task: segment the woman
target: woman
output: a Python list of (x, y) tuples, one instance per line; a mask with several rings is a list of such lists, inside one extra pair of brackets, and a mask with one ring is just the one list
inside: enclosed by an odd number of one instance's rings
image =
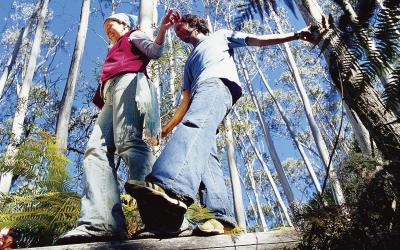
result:
[(158, 110), (157, 104), (152, 111), (151, 91), (145, 75), (147, 65), (151, 59), (156, 59), (161, 56), (166, 30), (172, 26), (172, 10), (169, 10), (160, 25), (159, 33), (153, 41), (143, 32), (135, 28), (137, 17), (131, 15), (120, 13), (112, 15), (104, 21), (104, 28), (111, 45), (110, 49), (103, 65), (101, 75), (101, 82), (92, 101), (101, 109), (88, 143), (83, 162), (84, 186), (80, 216), (78, 222), (78, 227), (66, 233), (57, 240), (57, 244), (67, 244), (105, 240), (122, 240), (127, 238), (126, 226), (119, 195), (116, 167), (114, 163), (114, 153), (118, 154), (129, 168), (130, 179), (143, 180), (150, 171), (155, 158), (143, 138), (143, 129), (145, 121), (151, 135), (157, 136), (157, 123), (151, 115)]

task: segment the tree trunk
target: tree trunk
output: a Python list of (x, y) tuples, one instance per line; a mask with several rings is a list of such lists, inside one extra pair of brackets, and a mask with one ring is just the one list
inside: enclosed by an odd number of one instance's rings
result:
[(344, 103), (344, 106), (347, 118), (348, 118), (350, 123), (351, 123), (353, 132), (356, 140), (357, 141), (362, 153), (368, 155), (373, 155), (372, 147), (368, 130), (365, 127), (362, 123), (357, 115), (358, 114), (353, 113), (346, 103)]
[(244, 207), (243, 202), (242, 193), (239, 176), (234, 156), (235, 152), (234, 145), (234, 141), (230, 117), (228, 115), (224, 120), (224, 126), (226, 129), (226, 149), (228, 162), (230, 173), (231, 181), (232, 193), (234, 205), (235, 216), (239, 226), (246, 231), (246, 227)]
[[(38, 17), (38, 21), (30, 55), (27, 70), (24, 78), (22, 84), (19, 96), (15, 115), (14, 117), (10, 139), (7, 149), (6, 154), (6, 164), (12, 165), (14, 162), (14, 157), (17, 151), (16, 145), (20, 142), (23, 131), (24, 120), (27, 112), (29, 96), (36, 65), (37, 58), (40, 52), (40, 47), (44, 25), (45, 20), (48, 8), (48, 4), (49, 0), (42, 0), (41, 4), (40, 13)], [(0, 180), (0, 192), (9, 192), (11, 185), (12, 177), (12, 173), (8, 172), (9, 173), (2, 173)]]
[(78, 77), (81, 59), (83, 54), (87, 31), (90, 11), (90, 0), (83, 0), (82, 3), (80, 22), (73, 54), (69, 70), (69, 72), (66, 84), (61, 102), (61, 106), (58, 115), (56, 127), (56, 134), (58, 146), (61, 151), (66, 150), (68, 141), (69, 123), (73, 101), (75, 93), (76, 82)]
[(241, 55), (238, 55), (239, 62), (243, 71), (246, 84), (248, 91), (253, 102), (256, 107), (257, 112), (257, 117), (263, 133), (266, 144), (267, 144), (270, 155), (285, 193), (286, 197), (288, 200), (289, 204), (294, 204), (295, 200), (294, 196), (282, 166), (274, 145), (268, 126), (266, 125), (262, 115), (261, 107), (254, 92), (246, 66), (245, 66)]
[[(251, 208), (254, 213), (255, 221), (258, 221), (258, 213), (256, 213), (256, 209), (254, 205), (254, 203), (251, 198), (249, 194), (246, 189), (246, 185), (242, 177), (242, 176), (239, 175), (239, 178), (242, 185), (245, 189), (244, 192), (246, 195), (248, 199), (249, 203), (249, 204)], [(245, 209), (246, 214), (245, 212), (246, 220), (248, 216), (248, 214)], [(249, 223), (246, 224), (249, 225)]]
[(265, 218), (261, 205), (258, 192), (256, 186), (254, 175), (253, 164), (249, 162), (246, 158), (246, 148), (243, 142), (241, 144), (242, 146), (241, 155), (245, 163), (247, 171), (247, 173), (250, 183), (250, 185), (254, 195), (257, 208), (262, 227), (264, 232), (268, 231), (268, 227)]
[(157, 4), (157, 0), (140, 0), (140, 4), (139, 9), (140, 9), (139, 16), (139, 23), (140, 29), (146, 33), (146, 34), (152, 38), (154, 37), (154, 8)]
[[(240, 182), (244, 188), (244, 193), (246, 194), (248, 201), (249, 199), (249, 204), (254, 213), (254, 218), (257, 222), (258, 220), (258, 214), (256, 213), (256, 209), (254, 205), (254, 203), (246, 189), (246, 183), (244, 181), (242, 176), (240, 174), (239, 177)], [(245, 209), (245, 214), (247, 220), (248, 214)], [(248, 225), (249, 225), (249, 223), (245, 223)]]
[[(384, 157), (389, 160), (400, 160), (400, 124), (396, 115), (392, 111), (384, 109), (386, 108), (378, 92), (371, 86), (367, 85), (360, 87), (351, 82), (351, 78), (358, 77), (362, 71), (358, 68), (352, 70), (350, 75), (345, 82), (341, 81), (344, 77), (340, 78), (338, 71), (333, 71), (333, 69), (341, 68), (341, 60), (334, 55), (333, 50), (335, 47), (336, 39), (330, 39), (329, 47), (323, 52), (327, 65), (335, 65), (335, 67), (328, 67), (332, 70), (330, 73), (335, 85), (342, 93), (344, 100), (351, 110), (355, 112), (363, 124), (369, 132), (377, 147), (382, 153)], [(316, 24), (322, 22), (323, 13), (318, 4), (311, 0), (295, 0), (304, 19), (308, 23), (312, 23)], [(321, 42), (319, 46), (323, 46)]]
[[(336, 203), (340, 205), (345, 203), (343, 192), (337, 176), (336, 171), (332, 163), (333, 162), (329, 163), (329, 154), (328, 149), (324, 141), (320, 131), (315, 120), (311, 106), (310, 102), (301, 79), (300, 74), (295, 61), (292, 53), (288, 44), (284, 42), (284, 50), (289, 64), (294, 77), (296, 86), (300, 94), (301, 99), (304, 107), (305, 112), (312, 134), (319, 153), (321, 159), (326, 169), (329, 167), (329, 172), (328, 172), (331, 182)], [(271, 7), (271, 14), (276, 24), (278, 33), (283, 33), (278, 16), (276, 14)]]
[(273, 101), (275, 104), (288, 130), (290, 135), (296, 146), (303, 160), (312, 179), (314, 185), (318, 193), (321, 193), (321, 186), (319, 181), (316, 175), (310, 160), (309, 159), (305, 152), (303, 147), (300, 143), (295, 133), (292, 128), (292, 125), (285, 113), (286, 113), (276, 98), (273, 91), (268, 82), (266, 77), (265, 77), (258, 64), (256, 59), (253, 54), (249, 52), (253, 62), (255, 65), (264, 85), (271, 96)]
[[(246, 132), (246, 135), (258, 159), (263, 168), (264, 171), (267, 175), (267, 177), (273, 189), (277, 202), (284, 212), (287, 221), (290, 226), (293, 226), (289, 215), (288, 210), (285, 205), (273, 178), (272, 175), (264, 161), (262, 156), (259, 152), (255, 144), (250, 136), (248, 132)], [(240, 118), (236, 111), (235, 110), (235, 115), (240, 122)]]
[(7, 62), (3, 72), (0, 79), (0, 100), (2, 99), (5, 86), (9, 78), (10, 73), (15, 63), (19, 52), (21, 48), (24, 44), (27, 39), (28, 33), (29, 35), (29, 30), (33, 20), (36, 18), (38, 7), (39, 9), (38, 3), (35, 7), (35, 11), (27, 21), (26, 24), (21, 30), (17, 40), (14, 46), (13, 52)]
[(175, 56), (172, 38), (171, 32), (169, 29), (167, 32), (167, 36), (169, 49), (169, 53), (170, 55), (168, 59), (169, 67), (169, 90), (171, 98), (171, 108), (176, 106), (175, 85), (176, 71), (176, 65)]

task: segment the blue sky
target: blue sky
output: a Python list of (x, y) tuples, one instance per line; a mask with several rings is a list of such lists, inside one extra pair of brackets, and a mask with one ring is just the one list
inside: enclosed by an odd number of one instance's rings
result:
[[(54, 18), (49, 24), (48, 29), (55, 34), (61, 36), (65, 35), (64, 39), (67, 43), (67, 50), (58, 52), (54, 63), (59, 65), (57, 71), (61, 74), (65, 76), (67, 75), (75, 41), (80, 16), (80, 12), (82, 1), (71, 1), (51, 0), (49, 7), (54, 12)], [(95, 79), (94, 69), (97, 61), (102, 62), (107, 52), (107, 45), (104, 39), (105, 35), (103, 29), (103, 18), (99, 12), (93, 12), (89, 18), (89, 25), (84, 52), (81, 64), (81, 71), (85, 73), (86, 79), (90, 80), (90, 85), (94, 87), (98, 84)], [(289, 157), (298, 157), (298, 153), (294, 149), (291, 141), (284, 138), (275, 136), (275, 144), (277, 148), (280, 159), (283, 160)], [(9, 23), (4, 19), (9, 15), (13, 1), (9, 0), (0, 0), (0, 27), (2, 31)], [(136, 11), (129, 4), (121, 4), (116, 12), (127, 12), (131, 13)], [(297, 29), (305, 26), (304, 22), (300, 19), (296, 19), (289, 13), (291, 22)], [(99, 10), (99, 1), (91, 1), (91, 10), (95, 9)], [(102, 7), (106, 17), (110, 12), (110, 7), (106, 8), (104, 3)], [(60, 91), (59, 96), (61, 97), (66, 79), (60, 83)], [(268, 74), (272, 84), (274, 79), (279, 73)], [(197, 13), (202, 11), (202, 7), (199, 3), (194, 9)], [(162, 17), (162, 9), (159, 9), (159, 21)], [(267, 151), (266, 147), (263, 147), (264, 152)], [(77, 84), (81, 84), (79, 78)], [(74, 100), (76, 104), (80, 100)], [(257, 85), (259, 81), (255, 81)]]

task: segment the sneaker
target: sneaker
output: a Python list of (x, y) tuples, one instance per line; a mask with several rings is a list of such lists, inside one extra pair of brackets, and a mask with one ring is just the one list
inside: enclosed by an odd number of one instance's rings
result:
[(75, 244), (82, 243), (97, 242), (120, 241), (126, 240), (129, 238), (128, 237), (127, 233), (114, 234), (110, 232), (105, 232), (99, 231), (99, 232), (87, 230), (84, 226), (80, 226), (70, 231), (69, 231), (62, 235), (55, 241), (55, 245), (60, 245)]
[(146, 228), (139, 230), (133, 237), (133, 239), (154, 238), (165, 238), (180, 237), (184, 237), (191, 236), (193, 231), (193, 228), (189, 221), (185, 218), (181, 226), (178, 231), (174, 232), (168, 231), (169, 232), (161, 231), (156, 229)]
[(168, 232), (174, 232), (178, 231), (183, 221), (187, 208), (186, 204), (179, 200), (168, 195), (164, 189), (155, 184), (149, 182), (132, 180), (128, 180), (125, 185), (125, 191), (137, 200), (139, 211), (143, 222), (148, 229), (157, 230)]
[(198, 224), (194, 230), (193, 234), (204, 236), (217, 235), (224, 234), (224, 233), (233, 229), (233, 227), (228, 226), (224, 226), (222, 223), (215, 219), (210, 219), (205, 222), (201, 224)]

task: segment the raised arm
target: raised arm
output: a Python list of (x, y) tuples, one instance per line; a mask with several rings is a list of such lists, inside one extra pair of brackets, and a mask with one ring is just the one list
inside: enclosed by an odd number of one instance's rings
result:
[(168, 29), (173, 25), (176, 19), (172, 9), (169, 9), (165, 16), (160, 24), (160, 28), (155, 40), (156, 43), (160, 45), (164, 43), (165, 38), (165, 34)]
[(160, 25), (160, 29), (154, 41), (151, 40), (150, 37), (143, 32), (139, 30), (132, 33), (129, 38), (132, 43), (143, 53), (147, 56), (152, 59), (156, 59), (160, 57), (163, 51), (164, 46), (165, 34), (168, 29), (173, 25), (174, 21), (173, 9), (170, 9), (164, 17)]
[(247, 45), (252, 46), (266, 46), (279, 44), (295, 40), (301, 40), (309, 42), (316, 44), (318, 41), (318, 36), (317, 36), (310, 31), (311, 26), (307, 26), (307, 27), (303, 29), (296, 32), (289, 33), (283, 34), (275, 34), (261, 35), (257, 35), (247, 36), (246, 41)]
[(161, 137), (163, 138), (169, 133), (173, 130), (173, 128), (177, 126), (182, 120), (187, 111), (189, 106), (190, 96), (190, 90), (184, 90), (183, 93), (183, 97), (180, 104), (177, 109), (175, 113), (169, 122), (164, 126), (162, 130)]

